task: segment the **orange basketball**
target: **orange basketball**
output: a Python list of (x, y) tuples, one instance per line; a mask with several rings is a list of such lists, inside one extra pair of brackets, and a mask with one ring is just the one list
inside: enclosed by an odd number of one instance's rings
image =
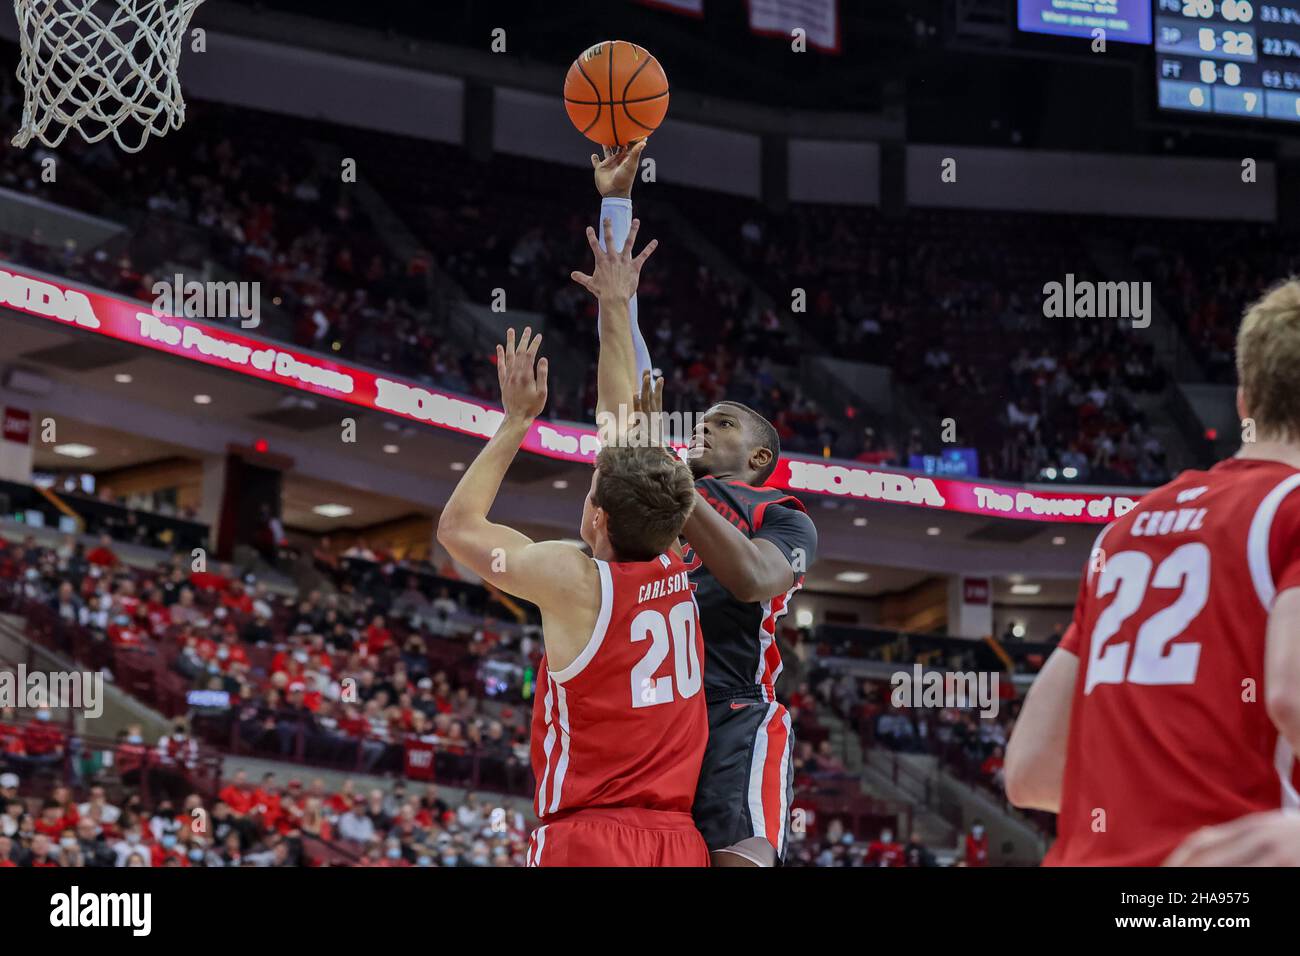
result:
[(642, 47), (625, 40), (599, 42), (581, 54), (570, 67), (564, 85), (565, 104), (569, 117), (577, 129), (590, 139), (604, 146), (622, 146), (651, 134), (664, 119), (669, 104), (669, 88), (664, 70), (655, 57)]

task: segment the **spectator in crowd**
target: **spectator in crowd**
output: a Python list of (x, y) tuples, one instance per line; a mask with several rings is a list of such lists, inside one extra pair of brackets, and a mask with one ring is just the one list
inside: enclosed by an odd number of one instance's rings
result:
[(935, 866), (934, 856), (921, 842), (915, 829), (909, 835), (908, 841), (904, 848), (905, 866), (914, 868)]
[(877, 839), (871, 842), (868, 847), (866, 857), (867, 865), (882, 867), (897, 867), (906, 865), (906, 855), (904, 846), (895, 841), (892, 829), (886, 827), (880, 833)]
[(112, 569), (119, 563), (119, 559), (113, 548), (112, 538), (107, 534), (102, 534), (97, 546), (88, 553), (87, 560), (91, 565), (106, 569)]
[(988, 837), (982, 820), (976, 818), (965, 838), (965, 847), (964, 864), (969, 867), (984, 867), (989, 865), (988, 842)]

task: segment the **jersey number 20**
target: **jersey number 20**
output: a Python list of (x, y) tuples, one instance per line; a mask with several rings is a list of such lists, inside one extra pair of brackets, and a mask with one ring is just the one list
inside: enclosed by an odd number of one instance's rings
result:
[[(1100, 614), (1091, 636), (1084, 694), (1088, 694), (1098, 684), (1126, 682), (1149, 685), (1191, 684), (1195, 681), (1201, 644), (1188, 642), (1169, 648), (1170, 643), (1182, 634), (1205, 606), (1209, 595), (1210, 551), (1203, 543), (1193, 542), (1178, 547), (1152, 572), (1152, 559), (1140, 551), (1124, 551), (1105, 562), (1095, 596), (1100, 599), (1116, 591), (1115, 600)], [(1130, 642), (1107, 643), (1143, 603), (1149, 587), (1181, 590), (1181, 594), (1168, 606), (1149, 617), (1137, 630), (1130, 662)]]
[(656, 679), (654, 675), (672, 649), (677, 693), (683, 699), (693, 697), (702, 687), (702, 677), (696, 641), (696, 618), (694, 601), (684, 601), (672, 607), (667, 617), (657, 610), (648, 609), (641, 612), (633, 619), (631, 626), (631, 640), (636, 643), (650, 638), (651, 644), (644, 656), (631, 672), (632, 707), (636, 708), (668, 703), (674, 699), (674, 681), (672, 676), (665, 675)]

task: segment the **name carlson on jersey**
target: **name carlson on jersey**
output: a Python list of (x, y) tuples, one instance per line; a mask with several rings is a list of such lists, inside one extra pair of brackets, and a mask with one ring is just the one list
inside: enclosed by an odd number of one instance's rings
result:
[(689, 574), (685, 569), (665, 578), (660, 578), (642, 585), (638, 589), (637, 603), (639, 604), (662, 597), (690, 589)]

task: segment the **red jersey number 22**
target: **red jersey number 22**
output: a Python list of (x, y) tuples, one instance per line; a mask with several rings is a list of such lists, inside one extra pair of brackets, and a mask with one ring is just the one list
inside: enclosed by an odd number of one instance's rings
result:
[[(1128, 682), (1149, 685), (1191, 684), (1195, 681), (1201, 645), (1189, 642), (1168, 648), (1203, 610), (1208, 599), (1211, 560), (1209, 548), (1198, 541), (1177, 547), (1152, 573), (1152, 559), (1141, 551), (1126, 551), (1115, 555), (1104, 564), (1096, 594), (1098, 600), (1116, 591), (1115, 599), (1099, 616), (1091, 636), (1084, 695), (1100, 684)], [(1182, 589), (1176, 600), (1147, 619), (1138, 629), (1130, 662), (1130, 642), (1107, 643), (1144, 602), (1149, 588)]]

